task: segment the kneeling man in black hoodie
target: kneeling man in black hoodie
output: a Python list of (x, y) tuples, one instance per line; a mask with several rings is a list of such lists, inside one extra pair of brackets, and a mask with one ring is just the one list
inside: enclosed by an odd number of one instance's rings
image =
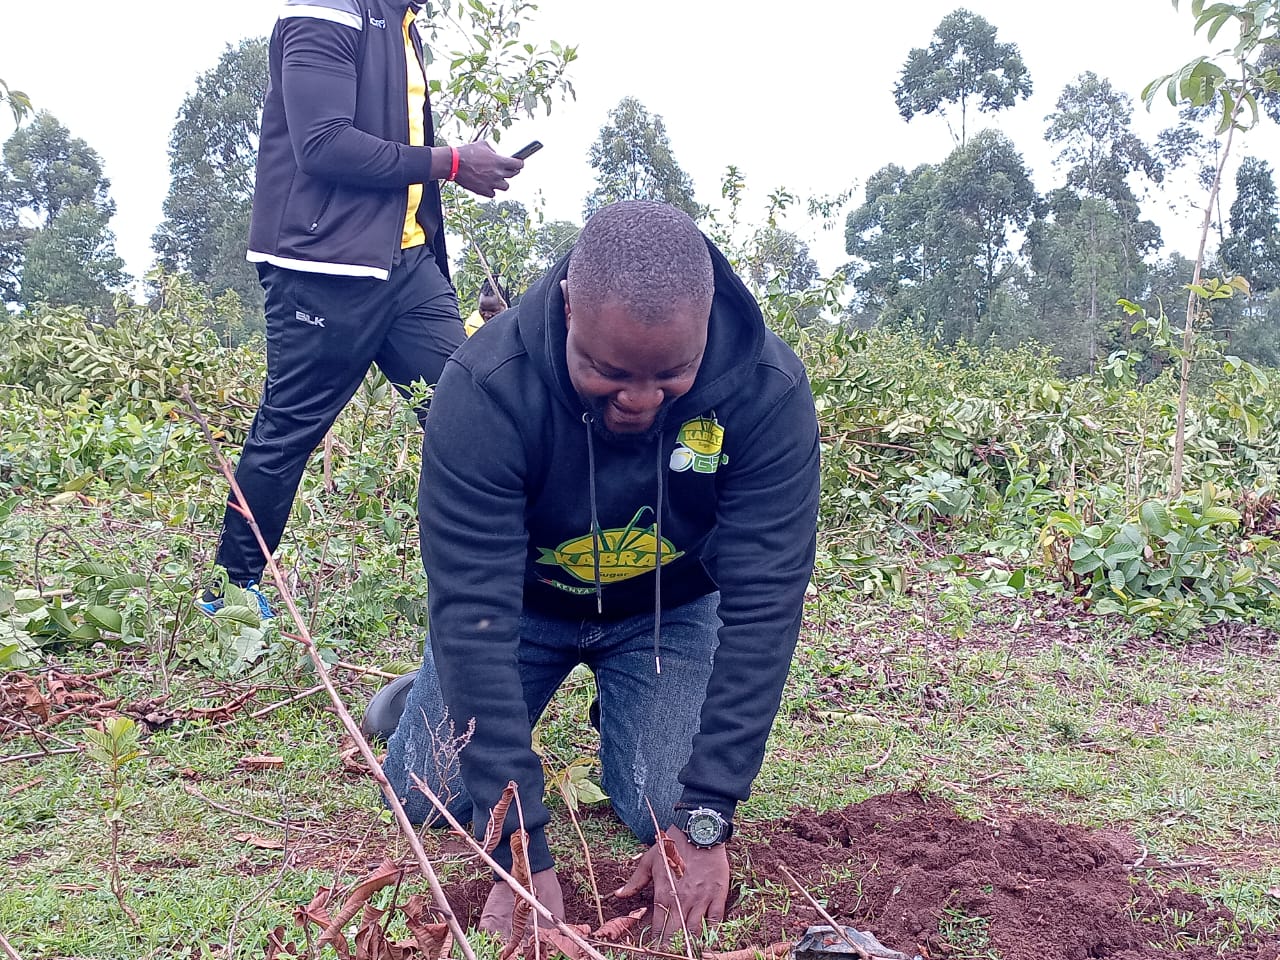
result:
[[(531, 729), (571, 669), (585, 663), (597, 679), (602, 785), (618, 815), (643, 842), (656, 840), (651, 810), (687, 865), (673, 889), (654, 845), (620, 894), (627, 897), (653, 884), (653, 927), (665, 941), (683, 922), (692, 932), (721, 921), (730, 877), (726, 849), (735, 810), (757, 775), (796, 642), (814, 557), (819, 484), (819, 437), (812, 395), (800, 360), (765, 324), (757, 304), (725, 258), (684, 213), (664, 204), (629, 200), (603, 208), (588, 221), (571, 253), (528, 291), (518, 306), (487, 323), (449, 360), (433, 396), (424, 443), (419, 503), (431, 626), (423, 667), (399, 700), (402, 711), (388, 745), (385, 771), (416, 822), (432, 821), (435, 813), (409, 777), (413, 772), (451, 801), (452, 813), (481, 833), (508, 780), (518, 783), (536, 895), (554, 911), (563, 905), (546, 834), (543, 769), (531, 745)], [(496, 883), (480, 926), (509, 934), (514, 900), (509, 887)], [(475, 724), (455, 770), (440, 770), (440, 738), (450, 723), (459, 732)], [(495, 858), (510, 867), (509, 836), (518, 826), (513, 805)]]

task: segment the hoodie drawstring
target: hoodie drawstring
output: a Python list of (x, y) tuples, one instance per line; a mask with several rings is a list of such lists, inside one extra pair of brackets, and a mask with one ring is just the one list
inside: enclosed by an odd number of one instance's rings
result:
[(663, 544), (662, 531), (662, 521), (664, 505), (664, 462), (663, 455), (664, 447), (662, 434), (659, 430), (657, 446), (657, 487), (654, 554), (655, 558), (654, 601), (654, 653), (656, 674), (661, 675), (660, 644), (662, 559)]
[(602, 592), (600, 562), (600, 554), (602, 534), (598, 519), (595, 474), (595, 457), (592, 431), (591, 427), (592, 419), (590, 413), (583, 413), (582, 420), (586, 429), (588, 457), (590, 513), (594, 583), (598, 614), (602, 614)]
[[(661, 587), (663, 542), (662, 533), (662, 520), (664, 508), (664, 481), (663, 434), (659, 431), (657, 446), (656, 470), (657, 482), (656, 515), (654, 530), (655, 543), (654, 548), (655, 571), (654, 580), (654, 626), (653, 643), (656, 674), (661, 674), (660, 644), (661, 614)], [(598, 615), (602, 613), (602, 589), (600, 559), (602, 532), (598, 517), (596, 486), (596, 468), (591, 414), (585, 412), (582, 417), (587, 436), (589, 497), (594, 584)]]

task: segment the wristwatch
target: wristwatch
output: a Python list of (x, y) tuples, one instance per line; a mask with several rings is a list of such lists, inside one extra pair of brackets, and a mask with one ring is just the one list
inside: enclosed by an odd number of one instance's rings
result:
[(733, 833), (733, 824), (727, 820), (716, 810), (704, 807), (690, 809), (679, 809), (675, 811), (674, 824), (685, 833), (691, 844), (702, 849), (712, 848), (729, 840)]

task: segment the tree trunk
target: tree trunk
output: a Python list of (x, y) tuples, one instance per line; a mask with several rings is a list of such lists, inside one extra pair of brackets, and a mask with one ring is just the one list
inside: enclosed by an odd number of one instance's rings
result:
[[(1185, 325), (1183, 335), (1178, 400), (1175, 430), (1175, 444), (1171, 468), (1170, 489), (1170, 500), (1180, 496), (1183, 488), (1183, 470), (1185, 446), (1185, 426), (1194, 339), (1193, 326), (1196, 312), (1197, 294), (1193, 289), (1188, 294)], [(1233, 113), (1222, 155), (1216, 169), (1208, 200), (1205, 206), (1200, 240), (1193, 273), (1192, 286), (1200, 285), (1206, 245), (1223, 172), (1229, 155), (1235, 130), (1235, 119), (1243, 102), (1239, 100)]]

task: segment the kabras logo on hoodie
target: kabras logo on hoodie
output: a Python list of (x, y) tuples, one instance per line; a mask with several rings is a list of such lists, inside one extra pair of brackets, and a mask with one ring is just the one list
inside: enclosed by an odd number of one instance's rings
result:
[[(655, 524), (643, 528), (638, 525), (646, 513), (652, 514), (652, 507), (645, 506), (640, 508), (626, 527), (602, 530), (599, 537), (600, 582), (605, 585), (638, 576), (653, 570), (657, 543)], [(554, 549), (543, 548), (536, 562), (559, 567), (583, 583), (595, 584), (592, 536), (589, 534), (566, 541)], [(666, 564), (684, 556), (665, 536), (661, 548), (662, 563)], [(549, 580), (550, 584), (571, 593), (591, 593), (590, 588), (579, 588)]]
[(700, 417), (687, 421), (681, 426), (677, 439), (677, 445), (673, 451), (669, 463), (670, 469), (675, 472), (691, 471), (702, 474), (714, 474), (720, 465), (727, 463), (728, 458), (722, 455), (724, 431), (713, 416), (709, 417)]

